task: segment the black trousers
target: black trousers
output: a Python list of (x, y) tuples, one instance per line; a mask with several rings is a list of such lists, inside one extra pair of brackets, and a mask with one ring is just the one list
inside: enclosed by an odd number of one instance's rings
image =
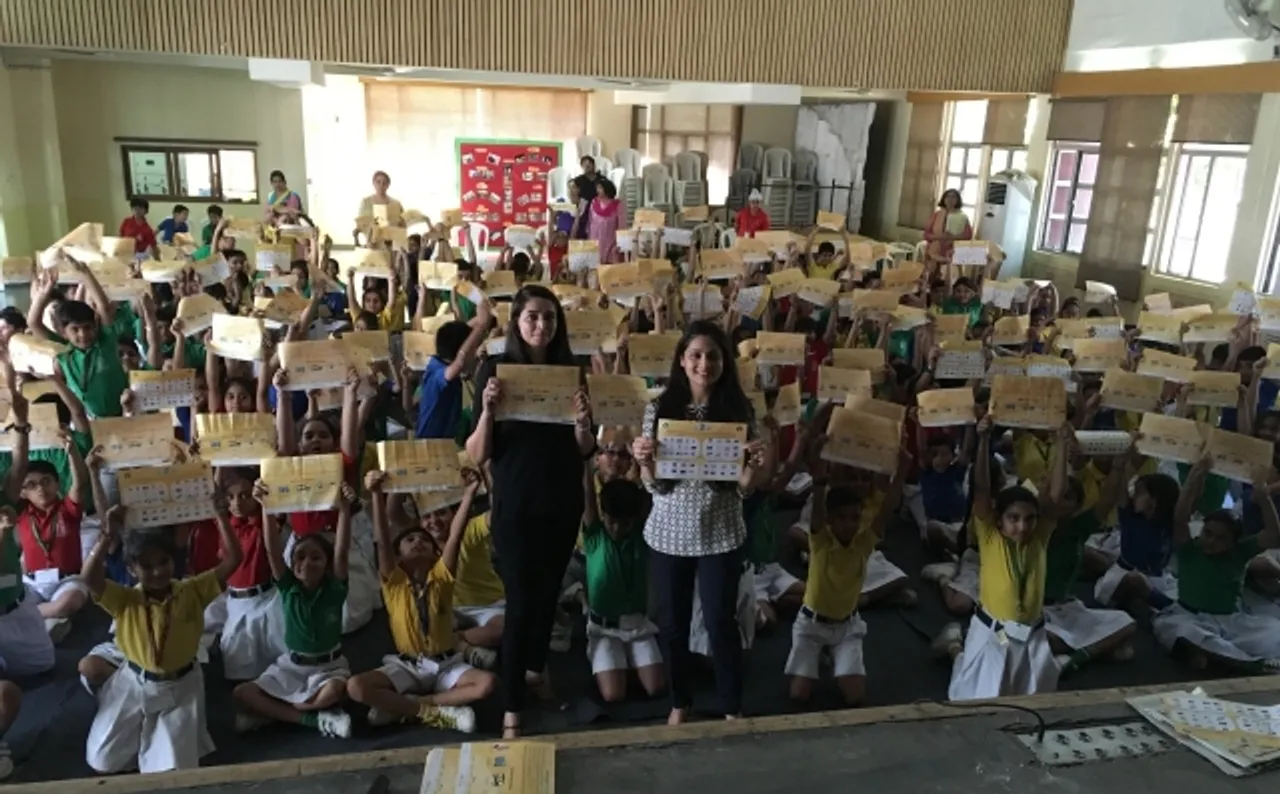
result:
[(657, 601), (661, 643), (668, 674), (672, 707), (683, 709), (691, 706), (690, 682), (692, 663), (689, 640), (696, 580), (698, 586), (704, 620), (709, 636), (718, 694), (726, 715), (740, 714), (743, 686), (743, 655), (736, 611), (739, 584), (742, 574), (743, 548), (722, 554), (702, 557), (676, 557), (650, 550), (650, 569)]
[(501, 676), (505, 712), (520, 712), (524, 706), (526, 671), (542, 672), (546, 666), (550, 637), (565, 571), (574, 547), (581, 519), (578, 515), (502, 516), (490, 526), (496, 553), (496, 569), (505, 587), (506, 605), (501, 653)]

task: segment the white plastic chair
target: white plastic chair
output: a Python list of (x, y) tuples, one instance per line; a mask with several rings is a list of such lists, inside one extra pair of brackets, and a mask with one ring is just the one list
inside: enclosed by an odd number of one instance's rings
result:
[(701, 177), (701, 162), (696, 153), (687, 151), (676, 154), (674, 160), (674, 169), (673, 178), (678, 181), (699, 181)]
[(547, 196), (549, 203), (557, 201), (568, 201), (568, 187), (570, 179), (570, 171), (565, 167), (557, 167), (547, 171)]
[(465, 226), (470, 232), (472, 240), (476, 250), (477, 265), (487, 272), (493, 265), (493, 261), (488, 255), (487, 251), (490, 233), (488, 227), (484, 224), (472, 221), (456, 227), (457, 232), (454, 236), (457, 243), (455, 247), (457, 256), (466, 257), (466, 241), (462, 230)]
[(764, 148), (761, 144), (753, 142), (743, 142), (739, 148), (737, 169), (748, 169), (758, 173), (762, 170), (764, 155)]
[(792, 165), (793, 159), (792, 154), (789, 150), (779, 147), (775, 147), (765, 151), (764, 156), (762, 177), (765, 182), (772, 180), (790, 180), (792, 176)]
[(602, 152), (602, 145), (600, 140), (594, 136), (587, 135), (576, 139), (575, 144), (577, 155), (577, 160), (580, 162), (583, 157), (589, 156), (598, 160)]
[(719, 229), (718, 236), (719, 247), (723, 249), (732, 249), (736, 241), (736, 231), (732, 228), (725, 228)]
[(802, 149), (796, 152), (793, 159), (793, 180), (798, 184), (813, 184), (817, 179), (818, 159), (817, 154), (811, 151)]
[(614, 163), (609, 158), (602, 156), (595, 158), (596, 168), (597, 172), (602, 174), (607, 175), (614, 170)]
[(642, 164), (642, 156), (638, 150), (631, 148), (624, 148), (615, 152), (614, 160), (615, 166), (625, 171), (625, 177), (636, 177), (640, 175)]

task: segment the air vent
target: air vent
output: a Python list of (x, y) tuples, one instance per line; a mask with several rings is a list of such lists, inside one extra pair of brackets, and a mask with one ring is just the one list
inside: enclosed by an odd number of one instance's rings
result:
[(1001, 206), (1005, 205), (1008, 186), (1005, 182), (991, 181), (988, 185), (985, 202), (989, 205), (996, 205)]

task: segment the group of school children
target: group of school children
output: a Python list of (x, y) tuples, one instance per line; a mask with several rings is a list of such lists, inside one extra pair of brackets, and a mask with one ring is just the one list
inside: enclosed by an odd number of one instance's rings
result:
[[(29, 312), (0, 311), (0, 359), (12, 408), (0, 545), (0, 732), (13, 723), (22, 699), (14, 680), (49, 670), (71, 617), (94, 602), (113, 618), (111, 636), (80, 661), (81, 680), (99, 705), (86, 741), (86, 760), (99, 773), (190, 768), (214, 748), (207, 732), (202, 664), (215, 652), (234, 687), (238, 731), (272, 722), (295, 723), (338, 738), (352, 735), (349, 701), (366, 706), (370, 727), (406, 722), (473, 732), (475, 703), (494, 692), (504, 627), (505, 591), (494, 565), (487, 514), (478, 508), (494, 485), (482, 467), (468, 471), (460, 504), (430, 504), (383, 491), (385, 476), (367, 459), (367, 443), (387, 439), (392, 416), (415, 438), (467, 438), (473, 412), (469, 380), (492, 339), (519, 327), (495, 328), (495, 306), (469, 289), (483, 271), (467, 235), (467, 258), (455, 258), (448, 229), (436, 225), (394, 250), (392, 279), (342, 274), (322, 233), (302, 238), (290, 270), (308, 307), (278, 334), (302, 340), (315, 323), (397, 333), (439, 313), (453, 315), (435, 331), (435, 353), (421, 374), (395, 363), (349, 373), (338, 409), (322, 409), (320, 395), (292, 391), (269, 341), (259, 364), (221, 359), (175, 317), (176, 300), (203, 290), (240, 315), (270, 294), (220, 218), (206, 243), (231, 269), (225, 282), (205, 284), (190, 271), (130, 304), (110, 301), (90, 266), (73, 261), (80, 285), (64, 289), (50, 270), (36, 276)], [(837, 346), (881, 347), (888, 363), (877, 397), (908, 408), (897, 473), (887, 476), (833, 463), (823, 456), (831, 404), (811, 399), (797, 427), (756, 415), (747, 466), (768, 469), (730, 499), (746, 527), (737, 608), (740, 644), (795, 615), (785, 672), (791, 697), (804, 702), (827, 667), (849, 705), (866, 699), (862, 607), (915, 603), (911, 579), (876, 549), (887, 530), (916, 532), (937, 560), (921, 576), (939, 585), (947, 610), (970, 621), (946, 626), (933, 648), (952, 663), (951, 699), (1052, 691), (1060, 677), (1092, 661), (1127, 658), (1140, 623), (1198, 668), (1212, 663), (1268, 669), (1280, 658), (1278, 474), (1268, 467), (1242, 488), (1210, 473), (1208, 460), (1177, 469), (1139, 455), (1083, 456), (1073, 431), (1095, 428), (1136, 429), (1138, 416), (1099, 408), (1098, 382), (1080, 378), (1064, 425), (1052, 431), (1008, 430), (991, 422), (983, 383), (938, 381), (932, 327), (896, 329), (892, 315), (814, 305), (794, 295), (772, 299), (758, 320), (734, 309), (735, 292), (787, 267), (840, 283), (842, 291), (880, 288), (886, 261), (863, 267), (814, 235), (723, 286), (720, 304), (695, 319), (682, 308), (678, 282), (698, 278), (698, 251), (637, 240), (637, 253), (671, 257), (677, 281), (633, 302), (613, 352), (582, 358), (587, 371), (627, 373), (629, 336), (671, 330), (738, 342), (773, 328), (805, 335), (805, 358), (791, 366), (758, 365), (754, 382), (739, 383), (732, 348), (714, 344), (701, 373), (724, 390), (763, 391), (770, 406), (778, 388), (794, 383), (812, 399), (821, 368)], [(192, 407), (175, 411), (175, 435), (198, 457), (193, 414), (274, 412), (279, 456), (341, 453), (346, 468), (340, 503), (331, 510), (275, 516), (262, 509), (265, 485), (254, 468), (218, 467), (211, 522), (129, 531), (89, 419), (133, 414), (130, 369), (193, 368), (198, 383)], [(602, 700), (625, 699), (632, 669), (647, 696), (685, 687), (669, 670), (652, 616), (646, 522), (654, 505), (674, 492), (653, 477), (653, 430), (638, 416), (634, 427), (599, 428), (599, 443), (582, 482), (585, 503), (578, 551), (567, 573), (556, 635), (574, 604), (586, 616), (587, 652)], [(1245, 322), (1224, 349), (1196, 350), (1204, 367), (1242, 373), (1241, 406), (1201, 420), (1273, 441), (1280, 440), (1280, 416), (1251, 327)], [(985, 339), (999, 310), (980, 301), (983, 273), (957, 278), (951, 265), (931, 259), (900, 302), (936, 313), (967, 315), (970, 339)], [(13, 371), (7, 341), (19, 332), (59, 340), (68, 347), (34, 403), (53, 402), (63, 430), (60, 449), (28, 450), (31, 374)], [(502, 251), (494, 266), (513, 270), (520, 284), (574, 285), (566, 310), (595, 310), (594, 269), (569, 268), (559, 222), (532, 252)], [(1054, 321), (1079, 315), (1083, 307), (1050, 287), (1033, 289), (1014, 310), (1030, 314), (1026, 351), (1056, 352)], [(979, 408), (968, 427), (920, 428), (914, 396), (937, 386), (972, 386)], [(353, 672), (343, 652), (344, 636), (364, 626), (382, 606), (394, 645), (376, 669)], [(456, 263), (459, 286), (442, 294), (416, 285), (418, 268), (431, 259)], [(688, 648), (713, 657), (724, 651), (694, 604)], [(799, 521), (778, 534), (776, 514), (788, 500), (805, 502)], [(798, 549), (807, 569), (802, 579), (780, 565), (783, 544)], [(1171, 384), (1159, 409), (1186, 414), (1186, 390)], [(270, 225), (307, 225), (299, 207), (279, 206)], [(1093, 605), (1076, 600), (1076, 579), (1097, 576)]]

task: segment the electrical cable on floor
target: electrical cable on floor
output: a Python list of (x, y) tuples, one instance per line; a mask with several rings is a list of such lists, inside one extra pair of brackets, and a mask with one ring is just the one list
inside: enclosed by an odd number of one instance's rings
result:
[(1047, 724), (1042, 715), (1036, 710), (1032, 708), (1018, 705), (985, 701), (961, 702), (953, 701), (943, 701), (935, 699), (921, 699), (913, 702), (913, 704), (929, 704), (962, 710), (969, 709), (1001, 709), (1020, 712), (1031, 715), (1037, 721), (1036, 738), (1037, 744), (1042, 745), (1047, 728)]

